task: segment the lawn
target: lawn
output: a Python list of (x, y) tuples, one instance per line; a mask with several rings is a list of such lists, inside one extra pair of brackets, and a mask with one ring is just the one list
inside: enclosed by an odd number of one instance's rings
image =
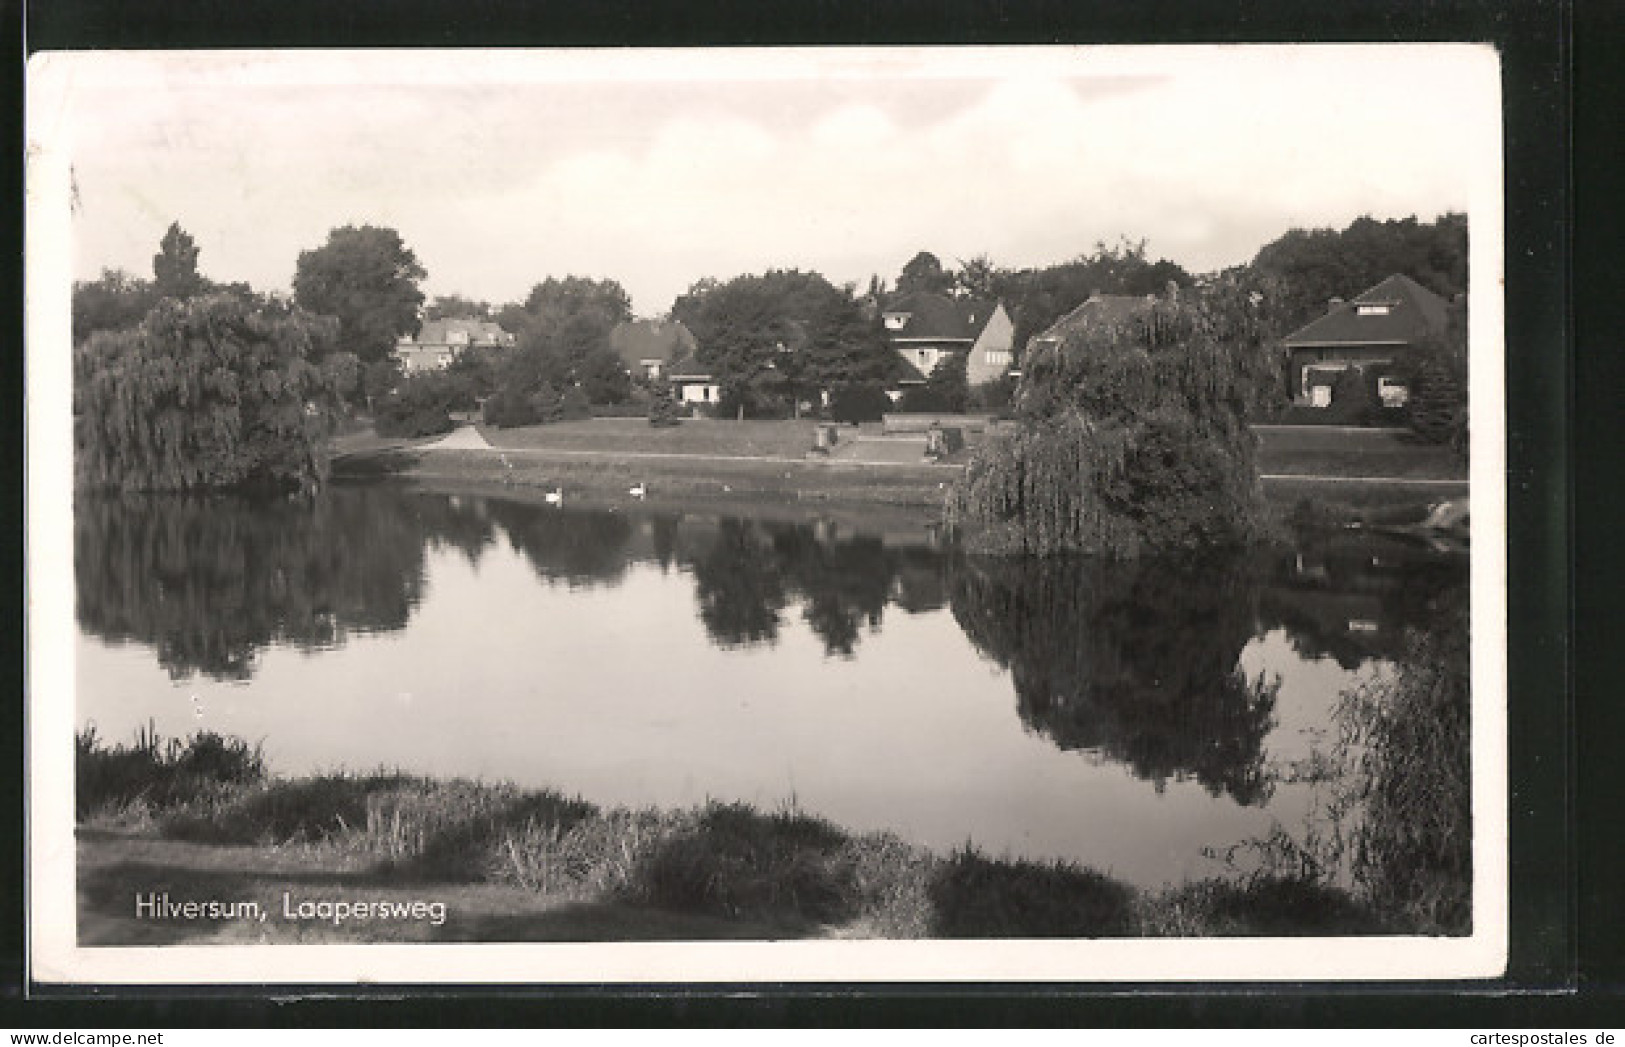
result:
[(509, 429), (481, 426), (481, 432), (494, 447), (512, 449), (689, 454), (734, 457), (802, 458), (814, 445), (814, 421), (734, 421), (691, 419), (672, 427), (656, 428), (643, 419), (626, 419), (598, 419)]
[(1446, 446), (1422, 443), (1409, 433), (1389, 430), (1330, 429), (1323, 427), (1290, 427), (1260, 426), (1253, 428), (1260, 440), (1259, 468), (1263, 474), (1350, 477), (1379, 477), (1466, 480), (1468, 467)]

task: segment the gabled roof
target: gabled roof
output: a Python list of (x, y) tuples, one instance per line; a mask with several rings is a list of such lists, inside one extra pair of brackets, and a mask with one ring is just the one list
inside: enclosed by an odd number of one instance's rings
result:
[(656, 360), (667, 362), (684, 352), (692, 353), (695, 346), (694, 336), (681, 321), (640, 319), (620, 323), (610, 331), (609, 346), (628, 366), (637, 366), (645, 361)]
[(882, 316), (903, 315), (907, 319), (900, 328), (885, 327), (888, 339), (926, 339), (975, 341), (996, 309), (994, 303), (968, 298), (957, 298), (921, 292), (899, 296), (886, 303), (882, 311)]
[(1156, 300), (1154, 296), (1139, 296), (1096, 293), (1033, 338), (1034, 343), (1052, 342), (1058, 344), (1074, 331), (1092, 327), (1097, 328), (1124, 324), (1152, 307)]
[[(472, 318), (443, 318), (425, 321), (415, 339), (403, 337), (400, 341), (404, 343), (414, 342), (418, 345), (453, 345), (453, 333), (467, 334), (467, 344), (488, 346), (506, 344), (512, 338), (498, 323)], [(460, 339), (454, 344), (465, 344)]]
[[(1448, 306), (1445, 300), (1407, 276), (1395, 274), (1350, 301), (1334, 307), (1327, 313), (1282, 340), (1286, 346), (1334, 346), (1391, 343), (1410, 343), (1430, 334), (1444, 331), (1447, 325)], [(1387, 313), (1361, 315), (1359, 305), (1389, 305)]]
[(892, 381), (896, 384), (923, 384), (927, 380), (925, 374), (911, 361), (904, 356), (898, 356), (899, 366), (897, 375)]

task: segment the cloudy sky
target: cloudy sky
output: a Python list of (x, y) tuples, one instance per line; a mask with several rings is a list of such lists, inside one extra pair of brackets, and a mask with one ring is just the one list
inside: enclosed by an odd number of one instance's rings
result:
[(395, 227), (429, 273), (424, 291), (510, 302), (549, 275), (612, 277), (626, 286), (640, 315), (658, 315), (695, 280), (787, 266), (818, 270), (837, 282), (894, 276), (915, 251), (931, 250), (947, 263), (985, 253), (1006, 267), (1054, 264), (1126, 235), (1197, 273), (1244, 261), (1291, 226), (1342, 226), (1363, 213), (1383, 218), (1469, 210), (1474, 162), (1497, 115), (1493, 53), (1461, 46), (1088, 49), (1084, 48), (791, 51), (422, 52), (52, 55), (30, 65), (30, 142), (66, 154), (77, 188), (72, 268), (79, 279), (115, 266), (145, 276), (165, 227), (177, 219), (198, 241), (204, 274), (269, 290), (289, 288), (297, 257), (343, 223)]

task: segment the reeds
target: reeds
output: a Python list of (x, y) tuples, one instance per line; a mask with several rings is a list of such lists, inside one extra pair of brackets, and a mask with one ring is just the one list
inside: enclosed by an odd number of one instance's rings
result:
[(1115, 937), (1173, 933), (1263, 933), (1324, 903), (1346, 929), (1375, 924), (1358, 906), (1331, 888), (1201, 886), (1152, 895), (1071, 862), (1044, 863), (988, 857), (969, 844), (945, 857), (885, 833), (852, 834), (789, 803), (774, 811), (715, 801), (676, 810), (605, 808), (552, 791), (462, 780), (440, 780), (386, 771), (283, 779), (267, 776), (259, 748), (209, 734), (165, 742), (148, 727), (132, 745), (106, 747), (89, 727), (79, 737), (80, 778), (96, 786), (81, 793), (81, 823), (121, 825), (189, 841), (319, 849), (365, 861), (378, 875), (414, 882), (481, 882), (514, 886), (556, 900), (608, 900), (745, 921), (795, 934), (818, 933), (882, 937)]

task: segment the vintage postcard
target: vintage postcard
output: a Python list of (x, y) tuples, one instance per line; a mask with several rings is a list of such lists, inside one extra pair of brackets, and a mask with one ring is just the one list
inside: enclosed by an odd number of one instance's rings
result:
[(27, 185), (29, 942), (33, 977), (45, 984), (1076, 982), (1495, 978), (1508, 956), (1501, 67), (1490, 46), (1432, 45), (41, 53), (28, 64)]

